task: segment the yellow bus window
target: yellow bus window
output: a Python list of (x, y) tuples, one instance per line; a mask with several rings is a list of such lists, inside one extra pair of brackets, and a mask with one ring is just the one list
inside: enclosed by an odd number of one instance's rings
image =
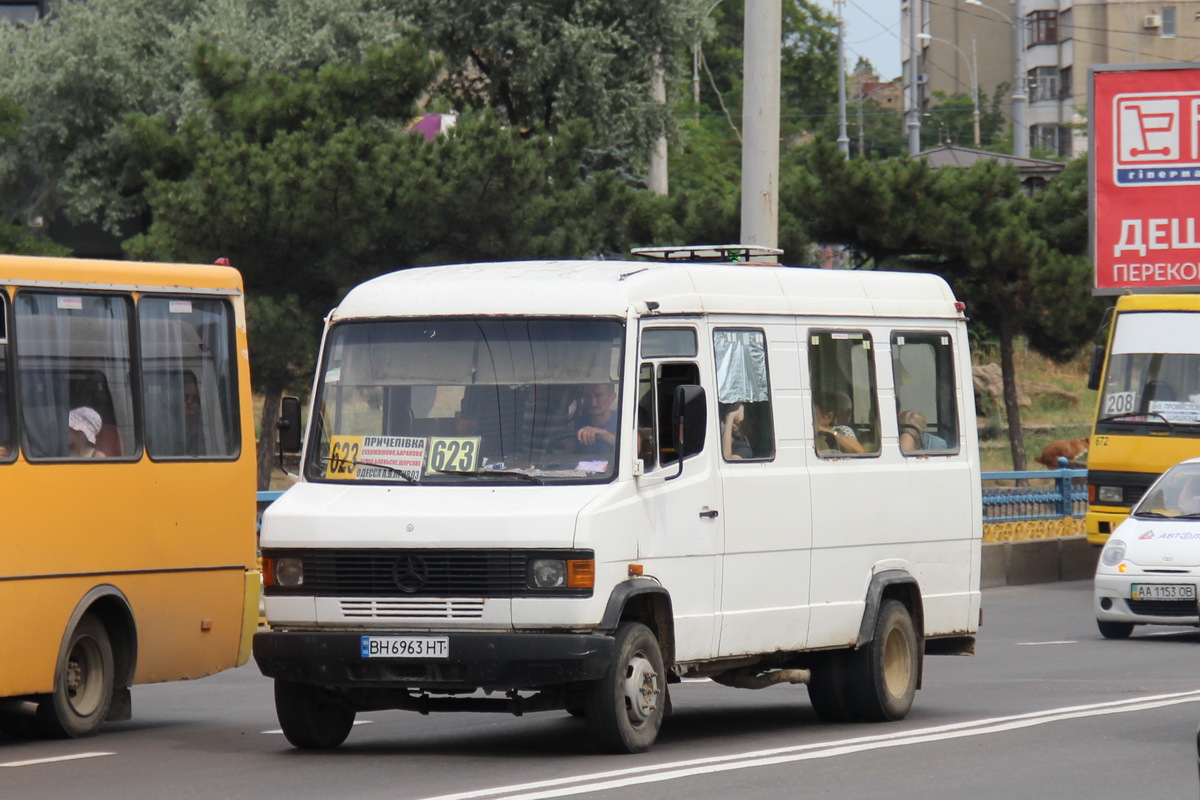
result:
[(62, 294), (22, 291), (15, 297), (15, 343), (21, 407), (21, 430), (24, 448), (30, 460), (61, 459), (123, 458), (137, 455), (131, 384), (130, 303), (129, 296), (76, 293)]
[(189, 458), (220, 459), (234, 457), (239, 451), (239, 434), (236, 411), (236, 374), (234, 357), (232, 316), (228, 302), (220, 299), (173, 297), (142, 297), (138, 309), (141, 348), (147, 452), (153, 458)]

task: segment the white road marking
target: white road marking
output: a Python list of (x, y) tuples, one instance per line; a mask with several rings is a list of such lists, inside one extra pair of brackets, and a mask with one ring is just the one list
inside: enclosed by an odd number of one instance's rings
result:
[(0, 768), (21, 767), (53, 763), (115, 755), (113, 752), (90, 752), (64, 756), (0, 763)]
[(504, 798), (508, 800), (539, 800), (622, 788), (722, 772), (852, 754), (872, 750), (998, 733), (1061, 721), (1104, 715), (1149, 710), (1161, 707), (1200, 701), (1200, 690), (1055, 709), (899, 732), (729, 755), (656, 764), (570, 777), (442, 795), (424, 800), (476, 800), (480, 798)]
[(1050, 640), (1052, 641), (1032, 642), (1018, 642), (1017, 646), (1030, 646), (1053, 645), (1062, 645), (1079, 644), (1078, 640)]
[[(283, 733), (282, 729), (274, 729), (270, 730), (262, 731), (261, 734), (266, 735), (282, 735)], [(356, 726), (370, 724), (374, 721), (372, 720), (355, 720), (351, 725)]]

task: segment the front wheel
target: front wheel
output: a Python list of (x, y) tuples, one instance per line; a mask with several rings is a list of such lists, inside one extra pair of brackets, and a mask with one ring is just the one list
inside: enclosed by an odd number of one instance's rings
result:
[(44, 735), (56, 738), (77, 738), (96, 734), (107, 715), (112, 701), (114, 682), (114, 662), (110, 638), (102, 622), (89, 613), (82, 618), (71, 633), (56, 671), (53, 691), (48, 700), (39, 706), (36, 722), (39, 731)]
[(293, 746), (300, 749), (335, 749), (344, 742), (352, 728), (356, 714), (337, 694), (323, 687), (276, 679), (274, 688), (276, 711), (284, 735)]
[(634, 753), (647, 751), (656, 740), (664, 715), (666, 704), (666, 677), (659, 643), (650, 629), (640, 623), (624, 622), (618, 626), (615, 637), (614, 657), (602, 677), (587, 687), (584, 715), (592, 738), (601, 750), (612, 753)]
[(1133, 623), (1120, 622), (1116, 621), (1097, 620), (1097, 624), (1099, 631), (1105, 639), (1126, 639), (1130, 637), (1135, 626)]
[(876, 620), (871, 641), (853, 655), (852, 704), (859, 717), (868, 721), (890, 721), (904, 719), (914, 702), (921, 660), (918, 638), (912, 618), (906, 606), (898, 600), (890, 599), (883, 602)]

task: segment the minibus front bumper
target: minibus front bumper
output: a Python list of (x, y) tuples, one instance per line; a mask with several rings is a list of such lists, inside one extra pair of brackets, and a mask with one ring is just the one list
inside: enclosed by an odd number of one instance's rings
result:
[[(434, 691), (461, 691), (477, 689), (530, 689), (600, 679), (613, 657), (614, 640), (609, 636), (590, 634), (518, 633), (430, 633), (417, 636), (449, 639), (445, 654), (432, 657), (367, 657), (364, 640), (369, 634), (354, 632), (269, 631), (256, 633), (253, 644), (254, 658), (263, 676), (301, 683), (340, 687), (377, 688), (419, 688)], [(368, 638), (409, 637), (414, 634), (371, 631)]]

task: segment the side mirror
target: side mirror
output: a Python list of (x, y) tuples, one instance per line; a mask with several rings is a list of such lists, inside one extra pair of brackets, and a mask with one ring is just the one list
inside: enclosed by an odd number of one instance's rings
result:
[(673, 442), (678, 458), (679, 470), (672, 478), (682, 475), (684, 459), (703, 451), (707, 425), (707, 408), (704, 388), (697, 385), (682, 385), (676, 388), (671, 421)]
[(299, 398), (294, 396), (282, 397), (280, 418), (277, 424), (280, 449), (282, 453), (298, 453), (301, 449), (302, 426), (301, 421), (301, 408)]
[(1088, 374), (1087, 385), (1089, 389), (1096, 390), (1100, 388), (1100, 384), (1106, 349), (1104, 344), (1096, 344), (1093, 348)]

